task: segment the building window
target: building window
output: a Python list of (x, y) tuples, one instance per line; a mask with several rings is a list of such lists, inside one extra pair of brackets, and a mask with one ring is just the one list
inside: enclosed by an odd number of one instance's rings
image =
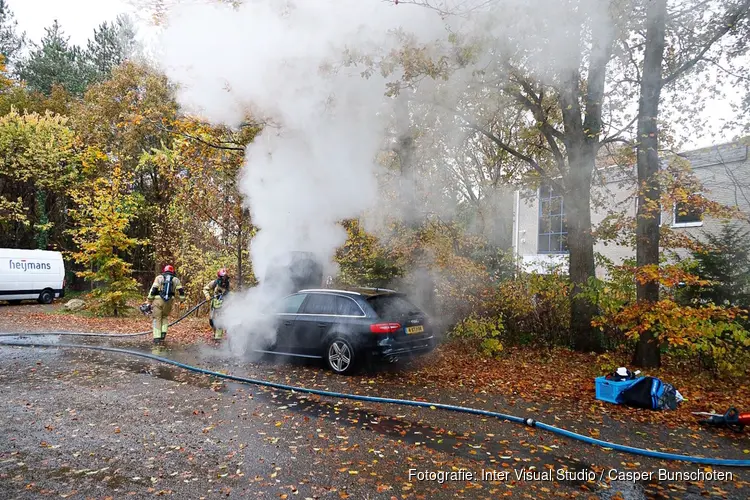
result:
[(565, 215), (565, 209), (562, 196), (554, 192), (550, 186), (543, 184), (539, 190), (538, 246), (537, 254), (559, 254), (568, 253), (567, 236), (568, 231)]
[(673, 227), (689, 227), (702, 226), (702, 210), (698, 207), (692, 206), (686, 203), (678, 202), (674, 204)]

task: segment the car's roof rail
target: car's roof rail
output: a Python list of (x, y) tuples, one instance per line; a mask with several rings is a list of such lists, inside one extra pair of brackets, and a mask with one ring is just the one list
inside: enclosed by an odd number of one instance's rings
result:
[(357, 287), (364, 290), (380, 291), (387, 292), (399, 293), (394, 290), (385, 288), (375, 287)]
[(324, 288), (322, 289), (307, 289), (299, 290), (298, 294), (299, 293), (304, 292), (324, 292), (343, 293), (359, 295), (361, 295), (359, 292), (348, 290), (330, 289)]

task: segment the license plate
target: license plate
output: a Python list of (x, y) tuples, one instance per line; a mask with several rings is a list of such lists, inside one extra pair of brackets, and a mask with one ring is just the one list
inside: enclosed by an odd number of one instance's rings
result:
[(406, 327), (406, 333), (409, 334), (421, 333), (424, 332), (424, 327), (421, 325), (418, 326)]

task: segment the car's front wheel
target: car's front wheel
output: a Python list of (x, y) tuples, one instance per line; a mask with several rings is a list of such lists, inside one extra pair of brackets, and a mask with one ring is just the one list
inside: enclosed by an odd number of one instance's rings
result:
[(328, 344), (325, 357), (328, 365), (333, 371), (339, 374), (349, 374), (353, 372), (355, 368), (355, 352), (353, 346), (348, 340), (341, 337), (337, 337), (330, 340)]

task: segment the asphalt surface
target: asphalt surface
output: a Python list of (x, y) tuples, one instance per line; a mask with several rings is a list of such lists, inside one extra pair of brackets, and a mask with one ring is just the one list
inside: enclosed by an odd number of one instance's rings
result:
[[(184, 498), (496, 498), (502, 496), (517, 498), (750, 498), (750, 472), (746, 469), (714, 469), (678, 462), (665, 462), (609, 451), (511, 423), (443, 411), (312, 397), (222, 381), (142, 359), (95, 351), (0, 346), (0, 400), (4, 422), (0, 431), (0, 497), (5, 498), (149, 498), (157, 495)], [(728, 436), (639, 425), (627, 426), (608, 420), (580, 422), (545, 407), (507, 403), (500, 398), (467, 390), (463, 393), (399, 382), (399, 375), (408, 365), (387, 367), (387, 384), (367, 373), (352, 377), (337, 376), (315, 364), (273, 359), (243, 359), (207, 345), (154, 351), (147, 338), (125, 341), (66, 338), (64, 342), (86, 342), (143, 350), (220, 372), (333, 391), (424, 400), (489, 409), (539, 420), (586, 434), (595, 426), (605, 440), (687, 454), (748, 459), (749, 435)], [(660, 480), (659, 475), (699, 471), (731, 473), (733, 477), (708, 481)], [(60, 337), (42, 337), (34, 341), (56, 343)]]

